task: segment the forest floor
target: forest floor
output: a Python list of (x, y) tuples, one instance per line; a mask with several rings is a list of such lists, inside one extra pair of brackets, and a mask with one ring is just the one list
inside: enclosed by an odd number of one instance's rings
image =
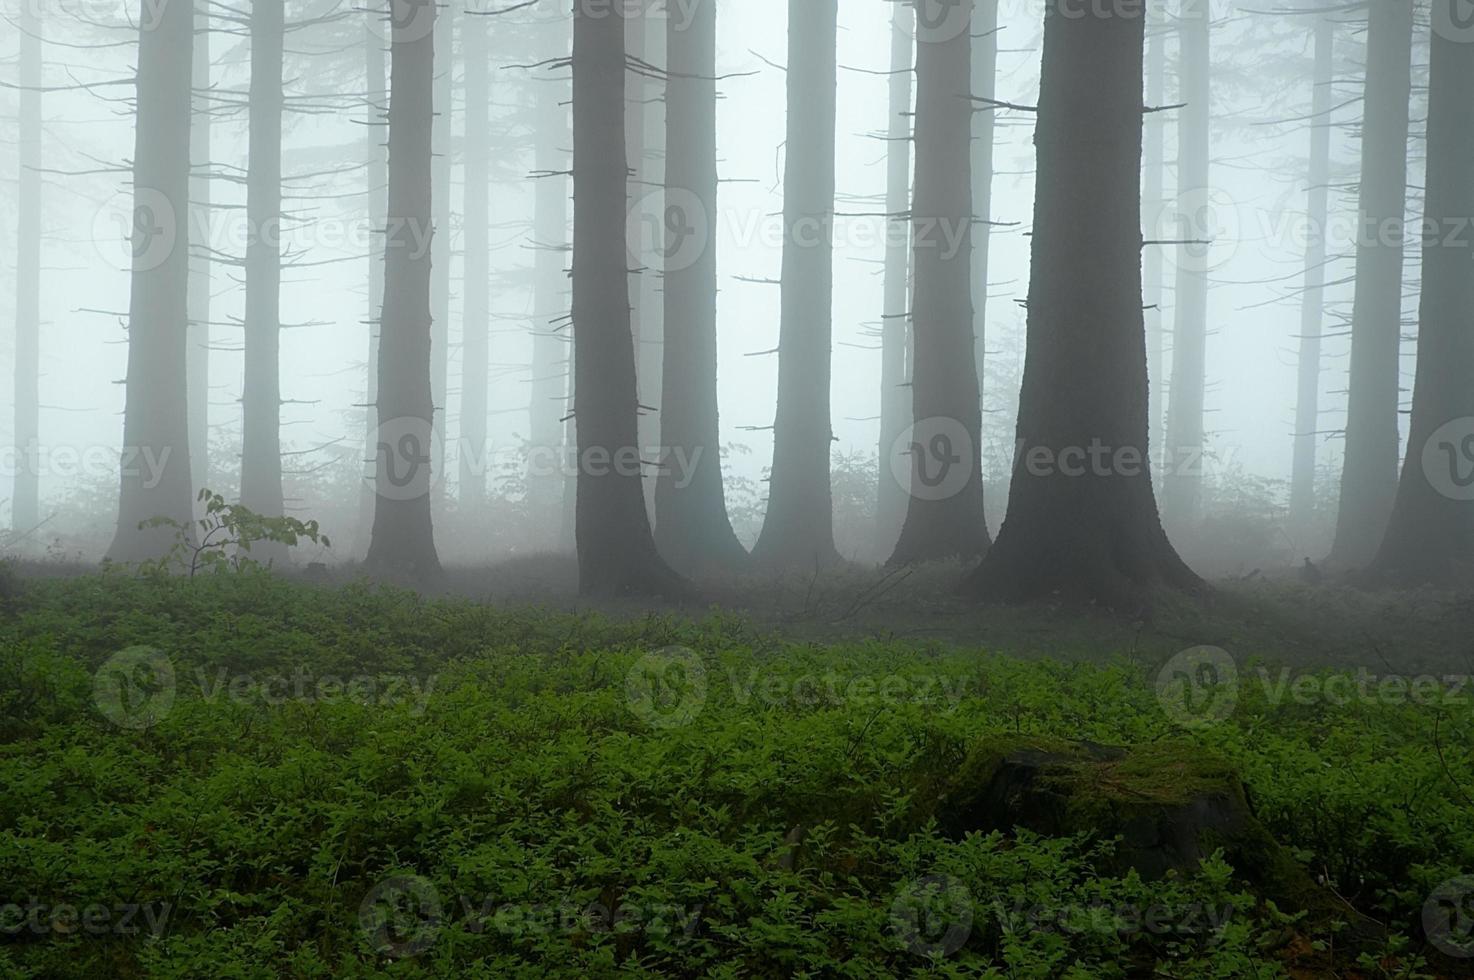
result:
[[(538, 557), (487, 570), (450, 570), (439, 598), (368, 585), (339, 568), (317, 584), (247, 571), (186, 579), (58, 566), (0, 573), (0, 953), (0, 976), (399, 976), (1456, 977), (1474, 972), (1474, 595), (1377, 592), (1269, 581), (1218, 582), (1209, 598), (1165, 600), (1131, 617), (1038, 607), (980, 608), (958, 593), (959, 565), (895, 573), (859, 569), (709, 584), (702, 602), (667, 608), (577, 600), (569, 561)], [(939, 787), (954, 787), (984, 744), (1005, 737), (1153, 748), (1188, 759), (1225, 760), (1242, 778), (1259, 819), (1346, 913), (1344, 921), (1316, 921), (1271, 902), (1221, 857), (1185, 874), (1149, 882), (1112, 864), (1110, 841), (1017, 833), (951, 833), (936, 821)], [(1375, 922), (1375, 942), (1346, 932), (1350, 921)]]

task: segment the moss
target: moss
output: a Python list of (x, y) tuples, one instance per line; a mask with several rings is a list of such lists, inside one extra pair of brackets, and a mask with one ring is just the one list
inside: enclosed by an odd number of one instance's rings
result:
[(1102, 762), (1091, 760), (1065, 764), (1049, 776), (1051, 784), (1070, 797), (1085, 804), (1182, 806), (1207, 796), (1240, 794), (1242, 790), (1236, 770), (1230, 763), (1192, 744), (1163, 742), (1134, 748), (1118, 761)]

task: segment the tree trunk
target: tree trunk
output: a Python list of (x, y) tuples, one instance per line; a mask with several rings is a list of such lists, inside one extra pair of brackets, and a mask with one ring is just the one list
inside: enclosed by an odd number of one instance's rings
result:
[(690, 23), (672, 15), (668, 20), (666, 119), (666, 187), (663, 343), (664, 365), (661, 410), (662, 467), (656, 493), (656, 539), (661, 553), (674, 567), (686, 573), (740, 566), (748, 557), (732, 529), (724, 496), (717, 390), (717, 242), (709, 233), (711, 217), (718, 213), (716, 39), (716, 4), (708, 1), (691, 8)]
[(43, 246), (41, 222), (42, 192), (40, 173), (43, 132), (41, 107), (42, 67), (42, 25), (37, 7), (22, 3), (20, 21), (19, 109), (15, 351), (14, 374), (15, 443), (17, 454), (11, 505), (11, 527), (18, 533), (30, 532), (40, 524), (39, 468), (40, 428), (39, 419), (41, 252)]
[(1132, 609), (1153, 588), (1197, 589), (1202, 584), (1173, 551), (1160, 525), (1147, 458), (1147, 369), (1141, 285), (1141, 175), (1145, 9), (1142, 0), (1126, 0), (1109, 15), (1081, 14), (1072, 0), (1051, 0), (1046, 12), (1043, 62), (1035, 139), (1038, 163), (1025, 365), (1017, 433), (1020, 449), (1005, 524), (969, 585), (987, 600), (1067, 599)]
[(1196, 524), (1201, 506), (1204, 442), (1204, 415), (1208, 321), (1208, 246), (1199, 242), (1210, 239), (1216, 229), (1206, 227), (1198, 216), (1210, 213), (1210, 97), (1211, 13), (1209, 0), (1181, 0), (1179, 66), (1181, 114), (1178, 133), (1177, 237), (1185, 243), (1177, 246), (1172, 375), (1168, 398), (1167, 436), (1164, 457), (1163, 515), (1169, 528), (1186, 529)]
[(1462, 0), (1434, 0), (1427, 137), (1428, 155), (1421, 308), (1409, 444), (1394, 509), (1373, 570), (1387, 577), (1415, 582), (1452, 583), (1474, 557), (1474, 415), (1474, 281), (1474, 246), (1466, 223), (1474, 212), (1474, 44), (1436, 26), (1460, 23), (1457, 13)]
[[(1165, 365), (1164, 265), (1162, 248), (1146, 247), (1143, 256), (1144, 303), (1148, 345), (1149, 421), (1149, 441), (1154, 469), (1159, 468), (1160, 444), (1164, 442), (1164, 394), (1167, 388)], [(1165, 112), (1153, 112), (1144, 121), (1143, 201), (1144, 225), (1155, 238), (1161, 230), (1160, 220), (1167, 206), (1165, 194), (1165, 145), (1166, 123)], [(1146, 102), (1149, 107), (1162, 107), (1165, 101), (1167, 29), (1159, 10), (1148, 8), (1147, 28)]]
[(1415, 5), (1409, 0), (1384, 0), (1370, 6), (1357, 247), (1348, 405), (1340, 501), (1332, 560), (1343, 567), (1362, 567), (1371, 561), (1383, 536), (1397, 492), (1399, 456), (1399, 401), (1405, 206), (1411, 86), (1411, 43)]
[(947, 8), (949, 16), (936, 25), (919, 19), (917, 52), (916, 170), (912, 233), (916, 289), (913, 304), (913, 427), (907, 448), (892, 451), (909, 458), (911, 473), (907, 516), (891, 564), (961, 557), (968, 560), (981, 556), (990, 544), (984, 516), (981, 465), (981, 408), (974, 337), (972, 242), (973, 237), (971, 76), (974, 20), (972, 0), (959, 0)]
[(473, 513), (485, 506), (486, 498), (485, 462), (488, 457), (489, 284), (490, 156), (489, 106), (490, 102), (490, 54), (488, 48), (488, 18), (472, 15), (463, 22), (461, 32), (465, 65), (466, 115), (465, 125), (464, 252), (463, 319), (458, 498), (463, 509)]
[[(973, 331), (977, 383), (980, 411), (986, 388), (985, 371), (992, 212), (992, 188), (994, 172), (996, 108), (975, 102), (972, 113), (971, 168), (974, 223), (972, 233), (972, 281)], [(976, 3), (972, 19), (972, 95), (992, 100), (996, 95), (999, 15), (997, 2)]]
[[(357, 555), (366, 555), (374, 518), (377, 439), (378, 363), (384, 289), (385, 255), (376, 245), (386, 230), (387, 177), (384, 135), (387, 84), (383, 39), (372, 26), (365, 27), (366, 117), (366, 211), (372, 233), (368, 264), (368, 348), (366, 362), (364, 477), (359, 503)], [(383, 11), (370, 6), (368, 17), (384, 19)]]
[(1309, 230), (1305, 261), (1305, 284), (1302, 296), (1300, 341), (1289, 513), (1289, 523), (1296, 532), (1308, 531), (1314, 522), (1316, 453), (1321, 372), (1321, 350), (1327, 247), (1324, 233), (1329, 217), (1329, 199), (1332, 92), (1334, 63), (1335, 22), (1327, 15), (1316, 14), (1315, 41), (1314, 93), (1312, 98), (1307, 211)]
[[(448, 429), (449, 331), (451, 300), (451, 270), (453, 249), (452, 200), (453, 187), (452, 168), (454, 153), (453, 127), (455, 62), (454, 55), (454, 4), (447, 4), (438, 11), (434, 28), (438, 70), (433, 87), (435, 122), (432, 174), (435, 233), (432, 249), (431, 322), (431, 361), (432, 395), (437, 427), (443, 435)], [(443, 438), (432, 447), (432, 467), (436, 474), (431, 487), (432, 499), (437, 507), (443, 499), (447, 483), (448, 465)]]
[(812, 567), (839, 560), (834, 541), (830, 468), (831, 443), (831, 369), (837, 60), (837, 0), (790, 0), (787, 71), (787, 130), (784, 175), (784, 245), (782, 262), (778, 392), (767, 512), (753, 557), (768, 566)]
[(878, 462), (877, 546), (884, 555), (893, 551), (906, 516), (907, 485), (894, 477), (892, 453), (911, 421), (907, 356), (910, 312), (910, 222), (907, 217), (911, 201), (911, 158), (915, 11), (909, 4), (894, 4), (892, 20), (887, 141), (887, 244), (884, 269), (884, 302), (881, 324), (881, 414)]
[[(246, 275), (241, 503), (251, 510), (269, 518), (284, 514), (280, 430), (280, 289), (281, 285), (283, 60), (285, 35), (284, 4), (279, 0), (252, 0), (250, 15), (249, 145), (247, 179), (247, 215), (249, 234), (245, 263)], [(284, 548), (262, 545), (252, 557), (259, 561), (286, 558)]]
[[(189, 439), (193, 485), (202, 488), (210, 487), (209, 430), (212, 256), (206, 248), (191, 253), (187, 305), (188, 317), (187, 388), (189, 404)], [(211, 81), (210, 13), (204, 6), (196, 9), (192, 77), (195, 102), (191, 125), (191, 152), (192, 174), (190, 185), (191, 214), (200, 216), (193, 226), (204, 231), (212, 227), (211, 122), (212, 101), (208, 93)]]
[(388, 214), (385, 254), (385, 288), (379, 352), (374, 523), (366, 564), (370, 571), (405, 581), (432, 581), (441, 571), (434, 541), (430, 495), (437, 474), (431, 466), (435, 436), (431, 370), (431, 256), (433, 248), (432, 177), (435, 0), (400, 0), (393, 5), (389, 115)]
[[(663, 314), (658, 256), (653, 250), (628, 256), (637, 273), (633, 285), (632, 319), (640, 410), (638, 422), (640, 451), (653, 459), (659, 452), (663, 414)], [(630, 220), (644, 227), (664, 228), (664, 213), (661, 159), (664, 121), (661, 117), (661, 86), (650, 74), (652, 68), (634, 67), (629, 92), (626, 140), (630, 170), (628, 198), (632, 202)], [(662, 10), (656, 0), (633, 0), (632, 15), (627, 18), (627, 52), (632, 65), (644, 63), (659, 72), (665, 60), (664, 26), (669, 19), (682, 23), (681, 14)], [(654, 513), (657, 482), (656, 467), (648, 467), (643, 477), (648, 511)]]
[(645, 502), (638, 437), (635, 351), (630, 318), (628, 252), (626, 244), (625, 19), (604, 8), (592, 10), (580, 4), (574, 14), (573, 117), (575, 219), (573, 269), (573, 314), (578, 460), (576, 533), (581, 592), (586, 595), (662, 594), (681, 590), (681, 582), (657, 554)]
[(139, 524), (159, 516), (192, 526), (193, 517), (187, 417), (188, 274), (191, 95), (194, 12), (192, 2), (175, 2), (156, 7), (145, 4), (140, 17), (134, 163), (133, 259), (118, 529), (107, 556), (115, 562), (133, 562), (158, 558), (172, 546), (176, 535), (169, 528), (140, 529)]

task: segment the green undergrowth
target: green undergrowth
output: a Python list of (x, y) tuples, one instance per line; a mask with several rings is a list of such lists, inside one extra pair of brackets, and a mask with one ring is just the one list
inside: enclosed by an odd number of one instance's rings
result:
[[(1090, 663), (912, 641), (796, 642), (730, 615), (617, 619), (443, 601), (363, 585), (317, 590), (256, 573), (207, 575), (192, 581), (113, 574), (27, 584), (0, 611), (0, 976), (164, 977), (838, 976), (842, 977), (1455, 976), (1463, 963), (1425, 941), (1422, 916), (1430, 894), (1474, 869), (1474, 692), (1419, 701), (1292, 699), (1255, 671), (1274, 651), (1243, 651), (1237, 707), (1221, 722), (1184, 726), (1157, 698), (1156, 665), (1126, 658)], [(1242, 778), (1258, 817), (1312, 877), (1390, 931), (1384, 950), (1349, 952), (1335, 927), (1310, 931), (1297, 913), (1256, 896), (1220, 856), (1188, 875), (1152, 882), (1107, 872), (1113, 841), (997, 833), (948, 836), (932, 817), (940, 788), (955, 784), (983, 740), (1015, 737), (1134, 746), (1132, 780), (1166, 800), (1191, 791), (1196, 759), (1227, 759)]]

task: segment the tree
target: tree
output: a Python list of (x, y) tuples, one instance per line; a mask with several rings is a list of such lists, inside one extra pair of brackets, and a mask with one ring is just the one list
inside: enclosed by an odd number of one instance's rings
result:
[(435, 435), (431, 372), (431, 257), (435, 230), (432, 221), (432, 145), (436, 0), (395, 0), (391, 8), (388, 187), (383, 303), (378, 362), (375, 498), (374, 519), (366, 566), (375, 573), (410, 581), (429, 581), (441, 572), (433, 534), (430, 493), (436, 474), (431, 465)]
[(956, 557), (978, 558), (990, 544), (984, 518), (981, 461), (981, 406), (974, 333), (972, 242), (973, 236), (972, 116), (973, 0), (958, 0), (941, 8), (945, 16), (918, 19), (915, 193), (912, 206), (915, 294), (912, 304), (913, 360), (912, 387), (914, 427), (910, 441), (911, 479), (908, 513), (890, 563), (896, 564)]
[(1316, 11), (1314, 33), (1314, 68), (1310, 152), (1308, 172), (1308, 209), (1309, 231), (1305, 260), (1305, 283), (1302, 295), (1300, 340), (1289, 512), (1290, 525), (1299, 531), (1310, 527), (1315, 507), (1315, 470), (1321, 372), (1321, 348), (1324, 308), (1327, 252), (1325, 230), (1329, 217), (1329, 201), (1332, 92), (1334, 63), (1335, 21), (1324, 13)]
[(485, 503), (486, 477), (484, 462), (488, 446), (489, 343), (490, 211), (491, 147), (489, 126), (490, 76), (487, 23), (484, 17), (472, 15), (462, 22), (462, 41), (465, 60), (466, 118), (465, 122), (464, 259), (462, 368), (460, 412), (459, 503), (474, 510)]
[(1123, 0), (1109, 12), (1083, 12), (1070, 0), (1050, 0), (1046, 15), (1036, 142), (1038, 163), (1027, 330), (1027, 350), (1017, 432), (1020, 453), (1005, 520), (997, 540), (968, 582), (973, 592), (988, 600), (1064, 598), (1130, 609), (1154, 588), (1197, 589), (1202, 584), (1174, 552), (1160, 524), (1147, 459), (1147, 372), (1141, 276), (1140, 169), (1142, 155), (1144, 0)]
[(1474, 463), (1474, 333), (1474, 241), (1466, 226), (1474, 210), (1474, 42), (1457, 34), (1459, 0), (1434, 0), (1427, 138), (1428, 151), (1420, 319), (1409, 445), (1388, 530), (1371, 569), (1381, 577), (1449, 585), (1474, 553), (1474, 501), (1469, 470)]
[[(255, 513), (274, 518), (284, 514), (280, 428), (280, 294), (281, 290), (283, 72), (285, 16), (283, 0), (252, 0), (249, 19), (251, 68), (249, 92), (249, 135), (247, 183), (247, 218), (250, 231), (245, 260), (246, 277), (241, 504)], [(285, 558), (286, 548), (269, 545), (264, 559)]]
[(630, 595), (681, 592), (682, 582), (657, 553), (645, 503), (638, 432), (635, 354), (630, 315), (630, 288), (626, 241), (625, 16), (580, 4), (575, 9), (573, 53), (573, 183), (574, 189), (573, 318), (578, 461), (576, 535), (581, 592), (586, 595)]
[[(681, 26), (688, 15), (672, 15), (659, 0), (626, 0), (626, 50), (633, 80), (627, 86), (626, 140), (629, 168), (629, 197), (634, 201), (632, 219), (648, 226), (663, 227), (664, 210), (662, 180), (658, 164), (663, 152), (662, 141), (664, 122), (661, 115), (665, 25), (670, 20)], [(658, 259), (652, 248), (630, 257), (637, 276), (632, 285), (632, 321), (640, 411), (638, 420), (641, 452), (658, 452), (664, 415), (663, 380), (663, 310), (657, 271)], [(649, 466), (643, 482), (649, 511), (654, 512), (658, 468)]]
[[(388, 96), (384, 47), (380, 33), (371, 22), (365, 24), (364, 41), (365, 74), (366, 192), (366, 213), (374, 236), (385, 235), (387, 227), (387, 171), (383, 128), (386, 124), (385, 101)], [(375, 473), (377, 453), (377, 416), (379, 355), (384, 287), (385, 254), (382, 250), (371, 248), (368, 258), (368, 343), (365, 374), (366, 406), (364, 440), (365, 475), (359, 501), (357, 554), (366, 554), (372, 530), (375, 506)], [(383, 9), (370, 5), (368, 18), (385, 19)]]
[(994, 0), (983, 0), (975, 4), (971, 21), (972, 47), (971, 83), (974, 101), (985, 100), (974, 106), (971, 122), (971, 170), (973, 213), (972, 244), (972, 292), (974, 352), (980, 406), (985, 389), (989, 266), (993, 220), (992, 191), (994, 166), (997, 108), (986, 101), (995, 98), (998, 54), (999, 6)]
[(717, 159), (716, 3), (707, 1), (690, 8), (689, 21), (668, 17), (666, 112), (667, 135), (664, 263), (663, 372), (661, 412), (662, 465), (656, 488), (656, 542), (662, 554), (671, 565), (685, 573), (738, 566), (749, 558), (729, 523), (723, 484), (717, 391), (717, 258), (715, 238), (709, 234), (711, 217), (717, 213), (718, 174)]
[(1177, 206), (1179, 238), (1175, 290), (1172, 374), (1168, 397), (1163, 496), (1163, 513), (1170, 527), (1189, 527), (1198, 519), (1202, 490), (1208, 313), (1207, 238), (1214, 230), (1203, 226), (1202, 216), (1210, 213), (1211, 177), (1210, 138), (1211, 16), (1209, 0), (1183, 0), (1179, 18), (1180, 46), (1179, 68), (1180, 102), (1185, 103), (1178, 129), (1178, 185)]
[(1411, 45), (1414, 5), (1410, 0), (1382, 0), (1370, 6), (1362, 140), (1362, 160), (1348, 405), (1339, 512), (1331, 560), (1345, 567), (1363, 567), (1372, 559), (1384, 533), (1397, 492), (1399, 455), (1399, 361), (1402, 321), (1402, 289), (1411, 77)]
[(892, 455), (911, 420), (909, 399), (910, 239), (911, 160), (915, 11), (909, 4), (896, 3), (892, 12), (887, 143), (887, 190), (885, 204), (888, 226), (884, 271), (884, 295), (881, 328), (881, 412), (879, 450), (879, 477), (877, 543), (884, 553), (891, 554), (899, 538), (907, 507), (908, 486), (892, 474)]
[[(454, 145), (453, 128), (455, 78), (454, 66), (455, 5), (447, 3), (437, 11), (434, 28), (434, 40), (440, 68), (435, 78), (433, 100), (436, 121), (433, 134), (432, 181), (434, 235), (431, 263), (431, 375), (434, 410), (438, 417), (438, 429), (443, 433), (446, 429), (449, 381), (449, 329), (451, 301), (451, 269), (453, 250), (452, 202)], [(431, 447), (432, 465), (436, 473), (430, 491), (437, 502), (443, 497), (449, 468), (441, 440)]]
[[(1149, 416), (1150, 445), (1155, 445), (1165, 434), (1163, 426), (1164, 408), (1162, 394), (1166, 391), (1165, 352), (1165, 319), (1162, 307), (1165, 296), (1163, 254), (1159, 247), (1145, 249), (1143, 260), (1143, 283), (1148, 342)], [(1143, 175), (1143, 216), (1145, 227), (1155, 229), (1166, 208), (1165, 113), (1153, 111), (1144, 122)], [(1161, 107), (1164, 102), (1166, 63), (1167, 31), (1162, 27), (1160, 11), (1149, 7), (1147, 25), (1146, 101), (1149, 107)], [(1154, 461), (1161, 457), (1154, 452)]]
[(767, 513), (752, 557), (769, 566), (810, 566), (838, 560), (834, 539), (830, 474), (831, 424), (831, 369), (837, 60), (837, 0), (790, 0), (787, 71), (787, 132), (784, 167), (784, 242), (782, 262), (778, 392)]
[[(189, 440), (194, 486), (209, 487), (209, 426), (211, 315), (213, 257), (208, 247), (191, 250), (187, 306), (190, 334), (187, 357), (187, 390), (189, 402)], [(208, 5), (201, 5), (196, 11), (192, 81), (195, 102), (191, 125), (191, 150), (192, 176), (190, 188), (191, 211), (204, 219), (197, 224), (209, 227), (212, 195), (211, 152), (212, 113), (211, 17)]]
[(134, 163), (133, 256), (128, 327), (128, 349), (118, 527), (107, 556), (115, 562), (136, 562), (158, 557), (172, 545), (172, 537), (164, 527), (139, 527), (156, 516), (188, 523), (194, 515), (189, 451), (187, 385), (190, 145), (194, 10), (192, 1), (142, 5), (139, 29)]
[(20, 11), (18, 183), (18, 206), (16, 262), (14, 396), (16, 462), (11, 505), (11, 528), (24, 535), (40, 523), (39, 471), (40, 417), (39, 381), (40, 377), (41, 225), (42, 193), (40, 174), (42, 133), (42, 24), (37, 7), (25, 2)]

